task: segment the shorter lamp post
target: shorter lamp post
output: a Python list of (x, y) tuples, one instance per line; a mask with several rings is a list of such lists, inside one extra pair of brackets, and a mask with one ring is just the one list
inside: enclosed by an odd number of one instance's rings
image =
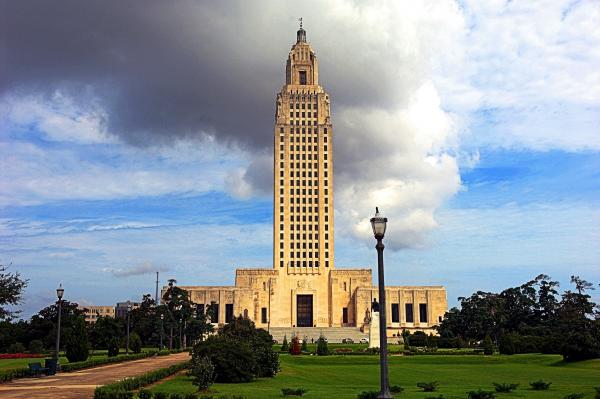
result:
[(380, 317), (379, 331), (380, 335), (380, 383), (381, 389), (378, 398), (383, 399), (391, 399), (392, 397), (389, 387), (387, 356), (387, 336), (386, 313), (386, 301), (384, 275), (383, 256), (384, 245), (382, 241), (384, 237), (386, 229), (387, 219), (380, 216), (378, 208), (376, 208), (376, 213), (374, 217), (370, 219), (374, 235), (377, 242), (376, 247), (378, 255), (378, 279), (380, 303), (380, 307), (379, 311)]
[(161, 313), (160, 318), (160, 340), (159, 349), (162, 350), (163, 348), (163, 332), (164, 328), (163, 326), (164, 318), (164, 314)]
[(130, 301), (127, 301), (127, 319), (126, 317), (127, 323), (126, 332), (127, 336), (126, 339), (126, 354), (129, 354), (130, 334), (130, 312), (132, 307)]
[(62, 303), (62, 298), (64, 294), (64, 288), (62, 288), (62, 284), (60, 284), (56, 291), (58, 299), (58, 320), (57, 325), (56, 346), (54, 355), (54, 359), (56, 360), (57, 367), (58, 365), (59, 358), (60, 338), (61, 321)]

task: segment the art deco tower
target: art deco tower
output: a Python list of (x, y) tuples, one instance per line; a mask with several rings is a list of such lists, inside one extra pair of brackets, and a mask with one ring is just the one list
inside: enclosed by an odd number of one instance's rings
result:
[(306, 32), (301, 26), (297, 33), (297, 41), (292, 47), (287, 60), (286, 71), (286, 83), (277, 95), (274, 136), (274, 268), (293, 274), (327, 275), (334, 266), (333, 180), (332, 131), (329, 96), (319, 84), (317, 56), (306, 41)]

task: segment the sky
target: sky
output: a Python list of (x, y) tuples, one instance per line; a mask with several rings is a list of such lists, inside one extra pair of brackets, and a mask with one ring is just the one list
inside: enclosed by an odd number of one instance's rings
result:
[(0, 0), (0, 263), (30, 280), (20, 307), (25, 318), (54, 301), (56, 286), (63, 284), (66, 299), (83, 304), (112, 304), (154, 292), (154, 272), (159, 271), (161, 283), (173, 277), (182, 285), (232, 285), (236, 267), (272, 267), (272, 140), (276, 94), (285, 82), (285, 63), (302, 16), (307, 36), (319, 59), (320, 81), (331, 97), (333, 127), (336, 267), (374, 267), (376, 255), (368, 221), (377, 205), (389, 220), (385, 241), (386, 282), (391, 285), (445, 285), (450, 306), (476, 290), (497, 291), (526, 282), (544, 272), (568, 288), (571, 274), (596, 283), (595, 300), (600, 301), (600, 26), (600, 4), (596, 1), (392, 1), (370, 2), (344, 0), (289, 2), (253, 1), (70, 1)]

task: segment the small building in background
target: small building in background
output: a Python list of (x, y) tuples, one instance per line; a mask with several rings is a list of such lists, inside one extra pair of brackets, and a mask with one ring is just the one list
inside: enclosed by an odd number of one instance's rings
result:
[(91, 305), (89, 306), (83, 306), (82, 308), (84, 312), (85, 321), (89, 323), (95, 323), (98, 317), (115, 317), (115, 306), (105, 306)]

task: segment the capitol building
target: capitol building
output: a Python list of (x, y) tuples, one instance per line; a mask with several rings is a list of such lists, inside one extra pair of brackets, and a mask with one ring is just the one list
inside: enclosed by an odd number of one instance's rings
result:
[[(334, 135), (330, 105), (333, 100), (320, 84), (317, 56), (306, 39), (306, 32), (301, 26), (287, 59), (284, 85), (276, 97), (274, 129), (273, 267), (236, 269), (234, 286), (179, 286), (187, 291), (200, 312), (211, 306), (215, 309), (213, 323), (226, 323), (234, 316), (242, 315), (253, 320), (258, 327), (268, 329), (275, 338), (291, 331), (312, 329), (319, 331), (343, 328), (348, 336), (353, 329), (362, 334), (369, 329), (371, 302), (378, 297), (378, 289), (373, 284), (373, 277), (371, 268), (337, 268), (334, 259), (334, 162), (333, 139)], [(388, 336), (396, 336), (403, 330), (434, 332), (433, 328), (440, 322), (447, 309), (446, 289), (441, 286), (386, 286), (386, 295)]]

